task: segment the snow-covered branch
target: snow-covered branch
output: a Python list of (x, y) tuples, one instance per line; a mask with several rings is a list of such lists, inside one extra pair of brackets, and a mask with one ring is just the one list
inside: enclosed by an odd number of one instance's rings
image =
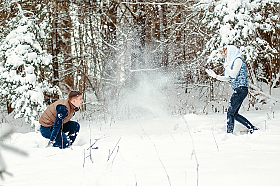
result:
[[(8, 138), (12, 133), (13, 135), (13, 130), (11, 129), (2, 134), (2, 136), (0, 136), (0, 148), (5, 150), (13, 152), (23, 156), (27, 156), (28, 154), (26, 152), (19, 149), (15, 147), (11, 146), (5, 144), (4, 140)], [(1, 154), (1, 151), (0, 154), (0, 178), (4, 179), (3, 174), (11, 175), (9, 176), (13, 175), (12, 174), (8, 172), (7, 172), (6, 168), (7, 170), (6, 164), (5, 166), (4, 160)]]
[(251, 90), (254, 94), (255, 95), (260, 95), (264, 96), (264, 97), (272, 100), (278, 102), (280, 101), (279, 98), (274, 97), (267, 93), (263, 92), (260, 88), (256, 86), (251, 84), (250, 86)]

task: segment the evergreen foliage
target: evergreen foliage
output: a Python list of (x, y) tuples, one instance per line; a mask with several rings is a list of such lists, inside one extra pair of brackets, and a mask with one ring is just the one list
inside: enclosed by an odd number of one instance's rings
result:
[(3, 101), (7, 102), (14, 111), (15, 115), (15, 118), (24, 117), (29, 124), (34, 125), (34, 120), (38, 118), (38, 112), (44, 111), (46, 104), (44, 98), (44, 94), (48, 94), (59, 91), (56, 87), (52, 87), (47, 78), (48, 76), (51, 63), (52, 56), (43, 51), (36, 37), (36, 31), (38, 31), (38, 27), (34, 24), (34, 20), (26, 17), (22, 14), (18, 14), (20, 15), (12, 19), (12, 23), (16, 26), (5, 38), (1, 43), (0, 48), (0, 82), (1, 90), (0, 94)]
[(214, 1), (204, 0), (196, 9), (204, 12), (204, 17), (203, 22), (208, 30), (209, 40), (206, 44), (203, 54), (211, 53), (207, 63), (217, 67), (221, 62), (221, 55), (219, 55), (225, 45), (233, 44), (239, 47), (248, 65), (250, 71), (251, 83), (256, 86), (258, 85), (258, 81), (264, 81), (269, 84), (273, 85), (272, 88), (279, 84), (279, 53), (280, 49), (279, 45), (280, 19), (279, 12), (280, 6), (280, 2), (276, 0), (269, 0), (263, 1), (259, 0), (231, 1), (226, 0)]

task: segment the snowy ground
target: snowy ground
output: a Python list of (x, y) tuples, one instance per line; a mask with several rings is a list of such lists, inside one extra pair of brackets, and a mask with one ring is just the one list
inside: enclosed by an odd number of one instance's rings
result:
[[(259, 186), (267, 185), (272, 186), (280, 185), (279, 175), (280, 171), (280, 109), (274, 109), (274, 118), (270, 108), (259, 111), (240, 112), (261, 129), (253, 134), (240, 134), (239, 131), (245, 129), (237, 122), (234, 135), (227, 135), (225, 131), (226, 114), (200, 115), (185, 115), (186, 123), (183, 118), (170, 117), (135, 120), (115, 123), (111, 126), (103, 124), (99, 125), (87, 121), (81, 122), (81, 131), (73, 147), (63, 150), (51, 147), (45, 148), (47, 141), (38, 133), (32, 132), (23, 134), (15, 133), (6, 143), (22, 149), (30, 154), (27, 158), (7, 151), (2, 151), (8, 170), (13, 176), (5, 176), (5, 180), (0, 181), (0, 185), (10, 186), (29, 185), (47, 185), (112, 186), (163, 186), (167, 185), (178, 186), (196, 185), (207, 186), (246, 186), (250, 185)], [(91, 143), (100, 138), (93, 147), (98, 149), (87, 150)]]

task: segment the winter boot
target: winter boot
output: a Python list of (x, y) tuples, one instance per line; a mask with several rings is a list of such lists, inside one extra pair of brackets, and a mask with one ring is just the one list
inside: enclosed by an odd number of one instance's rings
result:
[(260, 129), (255, 126), (254, 126), (251, 128), (247, 130), (250, 132), (251, 135), (255, 130), (259, 130)]

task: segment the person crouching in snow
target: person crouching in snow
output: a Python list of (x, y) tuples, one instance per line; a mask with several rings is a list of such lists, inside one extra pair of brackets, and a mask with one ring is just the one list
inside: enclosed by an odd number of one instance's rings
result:
[(78, 111), (80, 106), (81, 106), (83, 101), (82, 97), (82, 93), (79, 91), (70, 91), (69, 96), (68, 94), (68, 99), (62, 99), (57, 101), (53, 103), (46, 109), (42, 115), (39, 120), (40, 125), (40, 131), (43, 137), (50, 139), (48, 146), (58, 147), (62, 149), (72, 145), (76, 138), (78, 134), (80, 127), (79, 123), (70, 120), (74, 115), (76, 111)]
[(232, 45), (229, 45), (222, 51), (222, 55), (225, 60), (224, 66), (225, 70), (225, 75), (223, 76), (217, 75), (213, 70), (207, 69), (206, 71), (208, 75), (221, 81), (226, 81), (231, 80), (231, 86), (234, 91), (233, 95), (231, 97), (227, 114), (227, 133), (233, 133), (234, 127), (234, 121), (236, 120), (248, 128), (249, 132), (251, 133), (259, 129), (254, 126), (244, 117), (238, 113), (242, 103), (248, 94), (248, 87), (249, 85), (248, 80), (247, 67), (246, 63), (239, 52), (236, 46)]

